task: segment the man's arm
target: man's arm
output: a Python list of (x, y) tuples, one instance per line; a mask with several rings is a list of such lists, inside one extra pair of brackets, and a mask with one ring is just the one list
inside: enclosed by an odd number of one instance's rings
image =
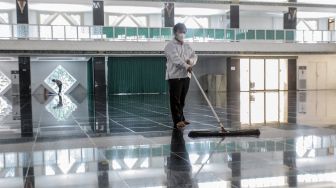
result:
[(187, 69), (191, 66), (189, 65), (179, 56), (177, 51), (175, 47), (173, 45), (169, 44), (165, 47), (165, 55), (167, 58), (169, 60), (178, 67), (180, 68), (184, 68)]
[(193, 49), (189, 46), (189, 48), (191, 51), (191, 55), (189, 59), (190, 63), (191, 66), (195, 66), (197, 61), (198, 57)]

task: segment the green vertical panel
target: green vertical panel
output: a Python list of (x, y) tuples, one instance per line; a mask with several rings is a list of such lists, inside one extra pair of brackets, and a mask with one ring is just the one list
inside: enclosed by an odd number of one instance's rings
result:
[(294, 41), (294, 31), (286, 31), (286, 40), (289, 41)]
[(166, 93), (167, 89), (165, 78), (165, 61), (166, 61), (164, 57), (110, 57), (108, 61), (108, 88), (109, 94), (126, 93)]
[(155, 39), (157, 39), (161, 37), (160, 32), (160, 28), (150, 28), (149, 31), (150, 31), (149, 36), (150, 34), (150, 38)]
[(214, 39), (215, 38), (214, 33), (214, 29), (206, 29), (204, 30), (205, 34), (205, 37), (210, 39)]
[(276, 40), (284, 40), (284, 31), (282, 30), (277, 30), (276, 33)]
[(113, 27), (103, 27), (103, 33), (106, 37), (107, 38), (113, 38), (114, 37), (113, 32)]
[(255, 40), (255, 30), (248, 30), (246, 34), (246, 39), (249, 40)]
[(266, 30), (266, 40), (275, 40), (275, 31), (273, 30)]
[(161, 28), (161, 35), (164, 39), (168, 40), (172, 39), (172, 28)]
[(133, 27), (127, 27), (126, 30), (126, 36), (129, 37), (137, 37), (137, 28)]
[(138, 34), (139, 38), (145, 39), (144, 38), (146, 39), (149, 38), (149, 32), (148, 28), (138, 28)]
[(124, 27), (115, 27), (115, 38), (124, 38), (126, 35), (125, 30), (126, 32), (126, 28)]
[(224, 38), (224, 29), (215, 29), (215, 39), (219, 40), (223, 40)]
[(226, 31), (226, 39), (230, 40), (234, 40), (234, 36), (235, 34), (234, 31), (236, 30), (228, 29)]
[(256, 39), (259, 40), (265, 40), (265, 35), (266, 31), (264, 30), (256, 30)]

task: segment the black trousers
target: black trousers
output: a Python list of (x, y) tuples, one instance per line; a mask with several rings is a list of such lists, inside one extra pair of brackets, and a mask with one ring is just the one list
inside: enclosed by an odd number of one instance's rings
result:
[(62, 89), (62, 84), (61, 84), (57, 86), (59, 87), (59, 93), (61, 93)]
[(168, 80), (169, 84), (170, 104), (171, 111), (172, 117), (174, 124), (174, 128), (178, 122), (186, 120), (185, 119), (183, 112), (183, 109), (185, 105), (185, 99), (189, 88), (190, 78), (182, 78), (180, 79), (170, 79)]

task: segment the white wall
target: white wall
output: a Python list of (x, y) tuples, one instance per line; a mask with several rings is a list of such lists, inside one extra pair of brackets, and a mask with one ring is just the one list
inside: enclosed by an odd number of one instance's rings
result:
[(44, 79), (59, 65), (60, 65), (68, 71), (77, 81), (79, 83), (85, 88), (87, 88), (87, 62), (83, 62), (71, 61), (67, 62), (55, 61), (48, 61), (46, 62), (41, 61), (37, 62), (31, 62), (31, 90), (33, 94), (37, 88), (42, 84), (44, 83)]
[(154, 15), (149, 15), (148, 20), (149, 18), (148, 23), (148, 27), (163, 27), (163, 25), (162, 16), (158, 14)]
[(281, 17), (273, 17), (269, 15), (263, 15), (265, 14), (257, 15), (253, 15), (255, 14), (250, 15), (246, 14), (244, 14), (240, 16), (240, 28), (247, 29), (283, 29), (283, 18)]
[(229, 28), (230, 26), (230, 22), (226, 15), (216, 15), (214, 16), (210, 16), (209, 20), (210, 24), (210, 28)]
[[(307, 90), (326, 89), (336, 89), (336, 76), (335, 78), (336, 70), (336, 55), (300, 55), (298, 58), (297, 63), (297, 67), (302, 66), (306, 66), (307, 68)], [(297, 82), (299, 90), (299, 71), (298, 73), (298, 84)]]

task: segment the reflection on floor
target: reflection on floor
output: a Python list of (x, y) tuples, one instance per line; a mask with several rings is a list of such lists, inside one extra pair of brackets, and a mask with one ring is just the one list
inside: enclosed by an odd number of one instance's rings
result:
[(335, 152), (336, 136), (336, 91), (292, 92), (221, 93), (210, 93), (209, 96), (222, 120), (229, 129), (259, 127), (262, 133), (259, 138), (219, 138), (191, 139), (186, 136), (191, 129), (216, 129), (216, 122), (209, 108), (199, 93), (189, 93), (185, 110), (187, 118), (191, 121), (191, 125), (184, 130), (173, 130), (170, 115), (167, 95), (140, 95), (110, 96), (108, 101), (93, 101), (93, 97), (84, 95), (43, 96), (35, 95), (30, 98), (0, 96), (0, 187), (12, 188), (17, 187), (158, 187), (209, 187), (213, 188), (234, 187), (336, 187), (336, 156)]

